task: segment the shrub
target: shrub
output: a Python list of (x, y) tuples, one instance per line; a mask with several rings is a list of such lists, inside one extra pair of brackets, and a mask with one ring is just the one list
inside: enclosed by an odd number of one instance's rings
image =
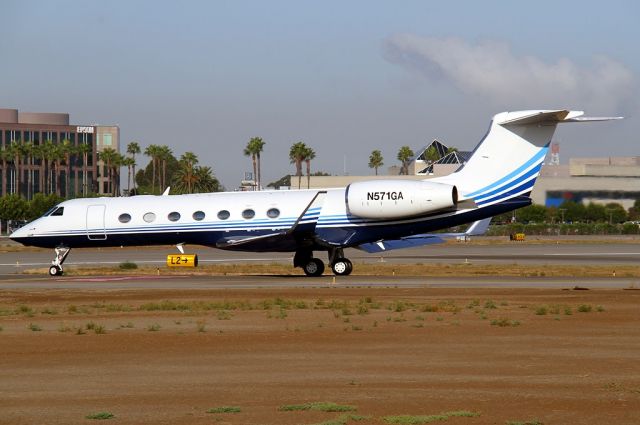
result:
[(41, 325), (40, 327), (39, 325), (32, 323), (31, 322), (28, 326), (28, 329), (35, 332), (40, 331), (42, 331)]
[(138, 266), (136, 263), (128, 261), (126, 261), (119, 264), (119, 269), (124, 270), (133, 270), (138, 268)]
[(581, 304), (580, 306), (579, 304), (577, 311), (585, 313), (593, 311), (592, 310), (592, 306), (588, 304)]
[(505, 327), (515, 327), (520, 325), (520, 322), (516, 320), (512, 320), (505, 318), (501, 318), (499, 319), (495, 319), (490, 322), (492, 326)]
[(241, 412), (241, 408), (236, 406), (220, 406), (222, 407), (217, 407), (207, 410), (207, 413), (219, 413), (217, 414), (224, 413), (239, 413)]
[(487, 300), (484, 305), (484, 308), (487, 309), (497, 309), (497, 307), (496, 303), (492, 300)]
[(355, 411), (357, 407), (348, 405), (340, 405), (333, 402), (311, 402), (313, 403), (308, 403), (296, 405), (284, 405), (279, 408), (280, 411), (297, 411), (312, 410), (326, 412), (342, 412)]
[(153, 332), (158, 331), (162, 328), (161, 327), (158, 323), (155, 323), (147, 326), (147, 331)]
[(115, 417), (112, 413), (108, 412), (97, 412), (99, 413), (90, 414), (86, 416), (86, 419), (100, 420), (104, 420), (111, 419)]
[(546, 306), (540, 306), (536, 308), (535, 313), (537, 315), (546, 315), (548, 311), (548, 310)]

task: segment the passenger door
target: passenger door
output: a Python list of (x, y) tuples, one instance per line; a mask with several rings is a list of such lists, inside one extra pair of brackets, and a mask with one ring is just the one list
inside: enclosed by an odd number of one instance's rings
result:
[(107, 239), (105, 227), (105, 213), (106, 207), (103, 203), (102, 205), (90, 205), (87, 207), (86, 218), (86, 227), (88, 239), (93, 240), (105, 240)]

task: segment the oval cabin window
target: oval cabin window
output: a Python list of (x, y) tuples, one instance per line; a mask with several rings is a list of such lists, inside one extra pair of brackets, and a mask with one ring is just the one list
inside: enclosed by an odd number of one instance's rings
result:
[(154, 221), (156, 217), (156, 216), (154, 213), (150, 212), (143, 214), (143, 220), (148, 223), (150, 223)]
[(223, 220), (229, 219), (230, 215), (229, 211), (225, 210), (220, 210), (217, 215), (218, 219)]
[(181, 217), (179, 213), (177, 212), (172, 212), (168, 214), (168, 219), (173, 222), (178, 221), (180, 218)]
[(194, 220), (199, 221), (203, 220), (205, 217), (205, 213), (202, 211), (198, 211), (194, 212), (192, 217), (193, 217)]
[(130, 222), (131, 218), (130, 214), (126, 213), (122, 213), (118, 218), (118, 220), (122, 223), (126, 223)]
[(270, 218), (274, 219), (278, 217), (279, 217), (280, 213), (279, 209), (275, 208), (272, 208), (267, 211), (267, 216)]
[(252, 209), (247, 209), (242, 212), (242, 217), (246, 219), (252, 219), (255, 215), (255, 211)]

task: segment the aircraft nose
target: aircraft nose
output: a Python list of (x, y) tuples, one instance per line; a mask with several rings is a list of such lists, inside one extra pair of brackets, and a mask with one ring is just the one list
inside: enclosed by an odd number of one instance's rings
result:
[(27, 233), (26, 226), (24, 226), (12, 232), (9, 236), (10, 239), (19, 242), (19, 241), (27, 236)]

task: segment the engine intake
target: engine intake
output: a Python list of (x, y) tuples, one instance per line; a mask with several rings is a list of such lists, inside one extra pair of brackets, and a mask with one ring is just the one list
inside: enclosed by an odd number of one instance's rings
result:
[(455, 186), (435, 182), (406, 180), (378, 180), (353, 183), (347, 186), (345, 194), (348, 212), (355, 216), (364, 218), (389, 219), (420, 215), (435, 212), (454, 207), (458, 201), (458, 192)]

